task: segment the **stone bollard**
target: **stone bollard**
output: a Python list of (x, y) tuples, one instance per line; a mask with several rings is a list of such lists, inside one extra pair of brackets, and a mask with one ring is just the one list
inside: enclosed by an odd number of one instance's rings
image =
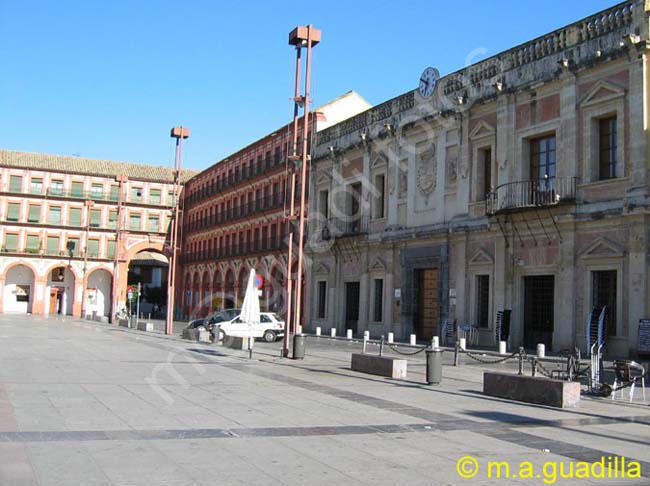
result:
[(316, 336), (321, 336), (321, 327), (316, 327)]
[(367, 341), (368, 340), (370, 339), (370, 334), (368, 330), (364, 331), (363, 339)]
[(499, 341), (499, 353), (500, 355), (504, 355), (507, 354), (507, 342), (505, 341)]
[(387, 341), (390, 345), (391, 344), (394, 342), (394, 334), (393, 332), (389, 332)]
[(336, 328), (331, 328), (331, 337), (336, 337)]
[(461, 348), (464, 352), (466, 349), (466, 338), (460, 338), (460, 350)]
[(432, 349), (439, 348), (439, 337), (437, 336), (433, 336), (432, 341)]
[(302, 334), (303, 332), (303, 330), (302, 325), (298, 325), (297, 327), (296, 334)]
[(538, 343), (537, 346), (537, 353), (536, 351), (537, 358), (544, 358), (545, 356), (545, 345), (541, 343)]
[(414, 346), (415, 344), (416, 346), (416, 336), (415, 334), (411, 334), (410, 337), (410, 345)]
[(352, 339), (353, 337), (353, 333), (352, 329), (347, 329), (346, 334), (347, 339)]

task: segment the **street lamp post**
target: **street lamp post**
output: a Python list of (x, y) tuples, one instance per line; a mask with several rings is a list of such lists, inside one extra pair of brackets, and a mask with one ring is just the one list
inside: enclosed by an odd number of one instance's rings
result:
[(173, 320), (174, 316), (173, 312), (174, 304), (175, 279), (177, 260), (177, 245), (179, 225), (180, 178), (181, 172), (182, 148), (182, 141), (188, 138), (190, 134), (189, 129), (182, 126), (171, 128), (170, 137), (176, 139), (174, 182), (174, 213), (171, 226), (170, 245), (171, 248), (169, 262), (166, 326), (165, 331), (167, 335), (173, 334)]
[[(292, 334), (298, 329), (301, 316), (303, 255), (304, 229), (306, 213), (306, 198), (307, 168), (309, 160), (308, 146), (311, 61), (311, 49), (321, 41), (321, 31), (311, 25), (299, 26), (289, 33), (289, 44), (295, 46), (296, 52), (295, 85), (292, 153), (288, 159), (295, 164), (291, 169), (289, 212), (287, 216), (288, 234), (287, 289), (287, 314), (285, 336), (282, 355), (287, 358)], [(293, 223), (297, 218), (299, 223), (298, 231), (297, 266), (295, 291), (296, 295), (294, 307), (292, 307), (293, 251)], [(306, 48), (306, 60), (304, 94), (300, 95), (301, 67), (302, 47)], [(297, 167), (300, 172), (300, 206), (297, 216), (295, 209), (295, 194)], [(303, 108), (303, 124), (299, 139), (300, 108)], [(299, 140), (301, 153), (298, 154)]]

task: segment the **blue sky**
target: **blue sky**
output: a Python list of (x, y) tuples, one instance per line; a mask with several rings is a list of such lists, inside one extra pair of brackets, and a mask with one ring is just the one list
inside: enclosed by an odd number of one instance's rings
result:
[(185, 147), (184, 167), (204, 168), (291, 120), (291, 97), (295, 53), (287, 43), (288, 32), (298, 25), (312, 24), (323, 31), (323, 42), (315, 48), (312, 98), (319, 105), (353, 88), (374, 105), (416, 87), (420, 72), (427, 66), (437, 67), (442, 75), (584, 17), (615, 4), (604, 0), (548, 0), (533, 3), (526, 0), (478, 1), (367, 1), (257, 2), (101, 0), (16, 1), (0, 0), (0, 31), (2, 42), (0, 73), (0, 148), (172, 165), (174, 148), (168, 136), (171, 126), (183, 124), (193, 132)]

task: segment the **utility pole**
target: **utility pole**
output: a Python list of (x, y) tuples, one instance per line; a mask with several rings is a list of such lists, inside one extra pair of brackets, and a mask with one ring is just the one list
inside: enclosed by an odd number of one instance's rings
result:
[(170, 137), (176, 139), (174, 182), (174, 208), (171, 229), (170, 242), (171, 250), (169, 260), (168, 285), (166, 327), (165, 331), (167, 335), (173, 334), (173, 323), (174, 315), (173, 311), (174, 305), (175, 280), (178, 252), (177, 254), (180, 207), (180, 184), (182, 153), (182, 141), (188, 138), (190, 134), (189, 129), (182, 126), (171, 128)]
[[(300, 323), (300, 310), (302, 298), (302, 281), (303, 259), (304, 228), (306, 213), (306, 194), (307, 170), (310, 157), (308, 152), (309, 118), (309, 98), (311, 67), (311, 49), (321, 41), (321, 31), (311, 25), (299, 26), (289, 33), (289, 44), (294, 46), (296, 50), (294, 113), (292, 138), (293, 142), (289, 157), (291, 173), (289, 211), (286, 215), (288, 230), (287, 292), (287, 314), (285, 334), (282, 353), (282, 357), (288, 357), (292, 334), (297, 330)], [(296, 294), (295, 305), (292, 301), (293, 281), (293, 227), (295, 219), (299, 221), (298, 232), (297, 265), (295, 290)], [(301, 62), (302, 48), (306, 48), (306, 60), (304, 94), (300, 94), (301, 75), (302, 71)], [(300, 205), (298, 214), (296, 214), (295, 201), (296, 178), (299, 172), (300, 180)], [(303, 126), (299, 137), (300, 111), (302, 107)], [(300, 147), (301, 154), (297, 153)]]

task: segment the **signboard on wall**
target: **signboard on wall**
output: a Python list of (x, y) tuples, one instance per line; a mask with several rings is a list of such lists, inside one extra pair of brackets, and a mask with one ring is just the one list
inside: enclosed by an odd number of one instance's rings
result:
[(642, 319), (639, 321), (638, 332), (638, 355), (650, 355), (650, 319)]

